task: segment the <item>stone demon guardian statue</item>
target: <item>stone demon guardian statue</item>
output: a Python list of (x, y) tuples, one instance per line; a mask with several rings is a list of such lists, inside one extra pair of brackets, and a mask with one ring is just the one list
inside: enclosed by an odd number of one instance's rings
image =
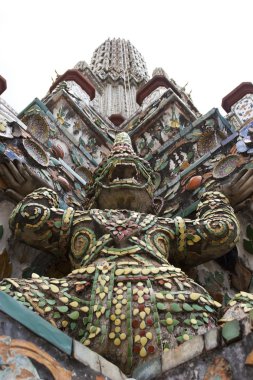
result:
[[(113, 362), (126, 373), (130, 373), (140, 363), (160, 355), (164, 351), (174, 347), (216, 326), (221, 305), (210, 296), (205, 290), (186, 275), (180, 268), (202, 263), (227, 253), (237, 242), (239, 234), (238, 222), (225, 196), (218, 192), (209, 192), (202, 195), (195, 220), (179, 218), (172, 219), (156, 216), (157, 203), (154, 199), (154, 174), (148, 163), (134, 153), (129, 136), (125, 133), (120, 133), (116, 137), (111, 153), (94, 172), (94, 181), (89, 185), (87, 193), (87, 211), (76, 211), (71, 208), (64, 210), (58, 209), (57, 193), (47, 188), (40, 188), (25, 197), (14, 210), (10, 219), (10, 225), (16, 237), (31, 246), (61, 257), (68, 256), (73, 269), (69, 276), (60, 279), (41, 277), (35, 274), (29, 279), (5, 279), (1, 284), (0, 289), (32, 309), (55, 326)], [(18, 176), (30, 178), (26, 168), (1, 164), (1, 173), (7, 181), (14, 177), (12, 188), (17, 190)]]

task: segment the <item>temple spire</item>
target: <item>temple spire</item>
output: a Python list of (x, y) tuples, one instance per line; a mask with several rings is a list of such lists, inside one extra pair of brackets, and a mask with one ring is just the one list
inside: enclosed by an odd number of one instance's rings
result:
[(136, 93), (139, 88), (147, 82), (149, 78), (145, 61), (144, 59), (137, 49), (127, 40), (116, 38), (112, 39), (108, 39), (95, 50), (92, 57), (90, 67), (91, 71), (99, 78), (104, 88), (101, 96), (98, 100), (99, 104), (98, 110), (110, 118), (113, 115), (120, 115), (125, 118), (127, 118), (135, 112), (140, 106), (136, 103)]

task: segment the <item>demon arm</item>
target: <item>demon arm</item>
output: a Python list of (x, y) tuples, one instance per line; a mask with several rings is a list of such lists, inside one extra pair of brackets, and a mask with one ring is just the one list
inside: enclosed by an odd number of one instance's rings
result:
[(194, 266), (221, 256), (229, 252), (239, 239), (239, 224), (232, 208), (229, 204), (228, 200), (224, 195), (216, 191), (214, 192), (207, 192), (203, 194), (199, 203), (195, 220), (184, 219), (180, 217), (176, 217), (174, 221), (175, 225), (175, 239), (172, 245), (172, 259), (177, 265), (186, 266)]
[(70, 207), (65, 210), (58, 209), (58, 197), (56, 193), (50, 189), (46, 188), (40, 188), (27, 196), (19, 203), (13, 211), (10, 217), (10, 227), (13, 231), (16, 238), (35, 248), (52, 253), (56, 255), (65, 255), (69, 244), (71, 226), (74, 213), (74, 210)]
[(16, 202), (20, 201), (27, 195), (31, 193), (35, 190), (39, 188), (44, 187), (51, 188), (49, 184), (40, 177), (33, 172), (27, 165), (17, 160), (11, 161), (6, 156), (2, 162), (1, 160), (0, 167), (0, 176), (3, 180), (6, 185), (6, 189), (5, 191), (6, 195)]

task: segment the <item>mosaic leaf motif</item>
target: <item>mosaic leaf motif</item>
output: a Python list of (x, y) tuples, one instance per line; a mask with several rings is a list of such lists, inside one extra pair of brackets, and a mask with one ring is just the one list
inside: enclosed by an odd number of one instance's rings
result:
[[(154, 176), (151, 167), (134, 153), (130, 138), (126, 133), (120, 133), (116, 137), (110, 158), (103, 161), (94, 172), (94, 182), (87, 187), (87, 196), (90, 200), (90, 207), (86, 210), (76, 210), (70, 207), (63, 210), (59, 209), (57, 195), (53, 190), (40, 188), (24, 199), (13, 212), (10, 221), (11, 228), (26, 237), (28, 244), (39, 248), (43, 245), (49, 251), (62, 257), (69, 255), (73, 270), (68, 276), (57, 278), (47, 277), (34, 273), (31, 279), (6, 279), (0, 284), (0, 289), (39, 314), (55, 326), (94, 351), (102, 353), (106, 357), (114, 357), (114, 362), (128, 374), (143, 358), (161, 355), (167, 347), (174, 348), (198, 334), (201, 328), (202, 333), (216, 325), (218, 309), (222, 306), (185, 274), (180, 267), (174, 267), (169, 261), (174, 257), (185, 262), (196, 252), (206, 253), (201, 244), (204, 239), (207, 243), (231, 247), (237, 237), (237, 227), (232, 208), (226, 203), (226, 199), (220, 192), (206, 192), (200, 199), (196, 220), (187, 220), (180, 216), (173, 219), (155, 216), (150, 196), (155, 191)], [(107, 184), (106, 190), (99, 193), (105, 208), (99, 208), (97, 189), (100, 183)], [(136, 198), (125, 197), (126, 190), (136, 194)], [(179, 190), (180, 183), (174, 183), (173, 192)], [(35, 233), (40, 239), (30, 240)], [(215, 217), (220, 221), (213, 223)], [(112, 189), (108, 195), (107, 188)]]

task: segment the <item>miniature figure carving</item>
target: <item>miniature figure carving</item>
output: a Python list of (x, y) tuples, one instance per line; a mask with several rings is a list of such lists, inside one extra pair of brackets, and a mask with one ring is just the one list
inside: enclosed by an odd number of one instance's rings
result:
[(236, 175), (234, 177), (227, 185), (220, 186), (220, 190), (229, 200), (235, 210), (235, 211), (239, 211), (243, 209), (249, 205), (252, 210), (252, 200), (253, 174), (253, 169), (244, 169)]
[[(5, 279), (0, 288), (37, 313), (57, 327), (116, 364), (126, 373), (130, 373), (139, 364), (160, 355), (164, 352), (216, 326), (220, 305), (200, 286), (183, 273), (180, 267), (198, 264), (220, 256), (229, 251), (238, 240), (239, 230), (237, 219), (225, 196), (218, 192), (209, 192), (202, 195), (195, 221), (178, 217), (172, 219), (156, 216), (156, 203), (154, 199), (154, 173), (148, 163), (134, 153), (129, 136), (125, 133), (120, 133), (116, 137), (112, 152), (94, 172), (94, 179), (87, 192), (88, 206), (86, 211), (76, 211), (71, 208), (59, 210), (56, 192), (46, 188), (41, 188), (28, 195), (17, 205), (10, 218), (10, 224), (16, 237), (30, 245), (42, 249), (60, 257), (68, 255), (74, 270), (65, 278), (55, 279), (33, 275), (31, 279)], [(6, 178), (17, 171), (12, 167), (0, 172)]]
[(16, 201), (22, 200), (26, 195), (30, 193), (36, 189), (44, 186), (48, 187), (48, 183), (44, 182), (42, 178), (38, 177), (35, 173), (30, 170), (28, 166), (18, 161), (11, 162), (6, 160), (0, 164), (0, 176), (3, 178), (10, 188), (5, 191), (8, 196)]

